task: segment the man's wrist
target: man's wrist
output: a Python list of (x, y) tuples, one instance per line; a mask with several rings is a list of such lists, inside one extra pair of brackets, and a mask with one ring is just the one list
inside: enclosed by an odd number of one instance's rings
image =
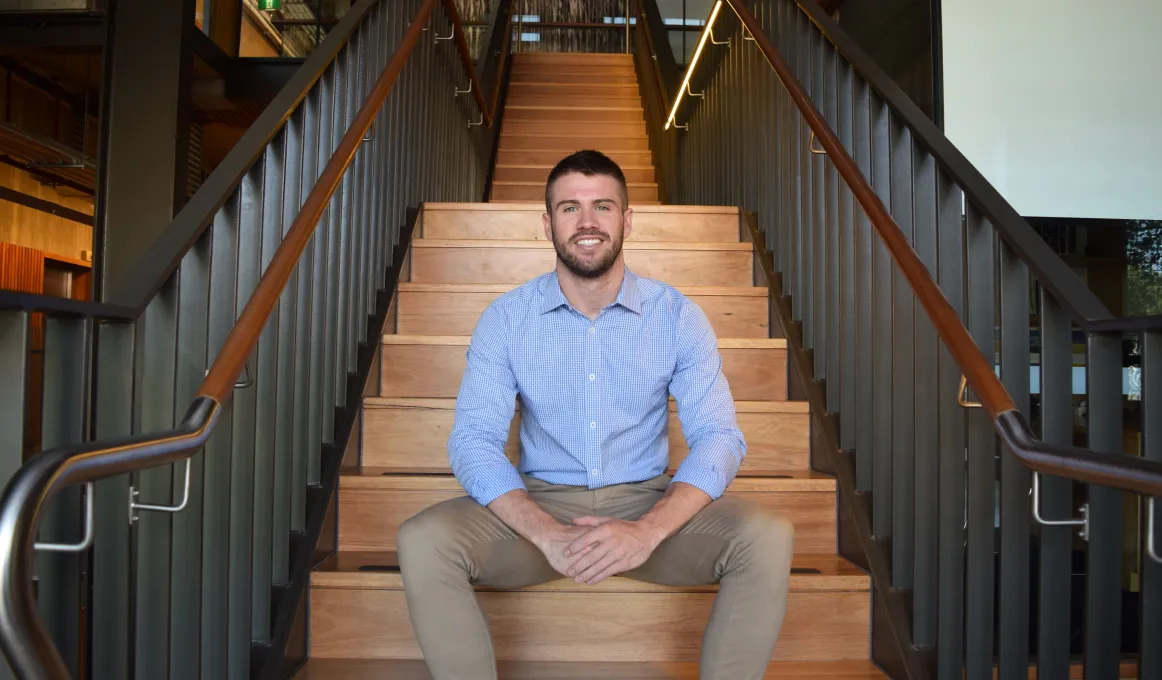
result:
[(655, 548), (668, 537), (669, 531), (658, 523), (657, 518), (652, 513), (648, 513), (635, 522), (644, 529), (652, 547)]

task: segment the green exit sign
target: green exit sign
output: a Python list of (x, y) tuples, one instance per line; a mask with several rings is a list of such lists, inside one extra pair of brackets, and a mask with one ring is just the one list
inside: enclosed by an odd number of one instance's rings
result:
[(281, 4), (280, 0), (257, 0), (258, 8), (265, 11), (274, 11), (280, 9)]

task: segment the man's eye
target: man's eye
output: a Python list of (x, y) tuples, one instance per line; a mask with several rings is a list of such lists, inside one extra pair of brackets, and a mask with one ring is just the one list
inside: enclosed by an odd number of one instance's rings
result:
[(576, 210), (576, 208), (572, 206), (568, 206), (570, 207), (565, 207), (564, 210), (566, 212), (571, 212)]

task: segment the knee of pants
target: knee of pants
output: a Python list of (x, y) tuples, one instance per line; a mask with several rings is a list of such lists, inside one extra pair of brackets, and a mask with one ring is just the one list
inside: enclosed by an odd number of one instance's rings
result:
[(443, 513), (436, 512), (434, 508), (428, 508), (411, 517), (401, 524), (397, 534), (397, 552), (401, 570), (419, 573), (432, 567), (447, 554), (445, 549), (451, 542), (453, 526)]
[(759, 562), (765, 567), (773, 567), (790, 564), (790, 559), (794, 551), (795, 531), (793, 524), (786, 518), (762, 509), (757, 508), (752, 512), (747, 514), (739, 526), (738, 538), (742, 544), (746, 546), (752, 562)]

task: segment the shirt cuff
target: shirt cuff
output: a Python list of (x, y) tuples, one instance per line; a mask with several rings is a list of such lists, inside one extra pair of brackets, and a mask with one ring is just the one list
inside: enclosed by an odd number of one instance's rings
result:
[(511, 491), (526, 488), (517, 470), (510, 463), (491, 467), (476, 471), (472, 476), (472, 480), (463, 485), (467, 494), (483, 506), (487, 506), (497, 498)]
[(703, 491), (714, 500), (722, 496), (729, 484), (733, 481), (739, 466), (733, 452), (728, 450), (710, 451), (703, 450), (696, 453), (692, 452), (680, 465), (671, 481), (689, 484)]

